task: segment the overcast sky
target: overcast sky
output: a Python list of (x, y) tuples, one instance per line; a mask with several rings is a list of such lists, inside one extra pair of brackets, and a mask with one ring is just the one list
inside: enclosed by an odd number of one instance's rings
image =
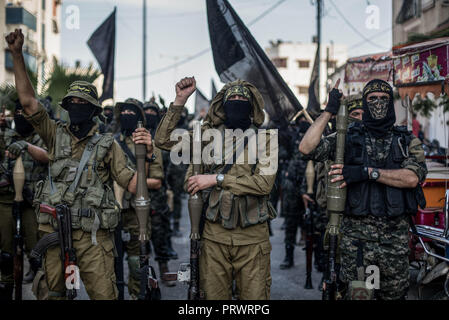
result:
[[(73, 65), (76, 60), (80, 60), (84, 64), (95, 61), (86, 43), (92, 33), (113, 10), (117, 5), (117, 26), (115, 74), (116, 84), (116, 101), (121, 101), (129, 97), (142, 98), (142, 0), (65, 0), (62, 9), (62, 31), (61, 52), (63, 62)], [(147, 0), (147, 73), (174, 64), (210, 47), (206, 10), (206, 0)], [(349, 57), (385, 51), (391, 49), (392, 33), (391, 0), (324, 0), (325, 5), (322, 29), (322, 41), (346, 44), (349, 49)], [(286, 0), (249, 28), (255, 38), (263, 48), (269, 46), (269, 41), (280, 39), (287, 41), (311, 42), (312, 37), (316, 32), (316, 9), (311, 0)], [(205, 54), (187, 63), (160, 73), (149, 75), (147, 79), (147, 100), (153, 92), (161, 95), (169, 102), (174, 99), (174, 84), (183, 76), (195, 76), (198, 86), (206, 96), (210, 97), (210, 83), (212, 77), (216, 82), (218, 89), (223, 85), (215, 72), (211, 50)], [(231, 4), (243, 20), (247, 24), (279, 1), (277, 0), (230, 0)], [(68, 29), (64, 23), (68, 16), (66, 9), (72, 5), (78, 6), (80, 14), (80, 29)], [(366, 21), (371, 15), (365, 12), (370, 4), (378, 7), (380, 20), (379, 28), (366, 28)], [(340, 14), (344, 16), (362, 35), (371, 40), (371, 44), (367, 42), (346, 23)], [(193, 105), (193, 96), (188, 102), (189, 110)], [(338, 6), (340, 13), (332, 5)]]

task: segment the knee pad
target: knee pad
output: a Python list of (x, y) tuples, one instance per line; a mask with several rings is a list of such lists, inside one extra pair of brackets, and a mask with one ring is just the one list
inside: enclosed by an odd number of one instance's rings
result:
[(140, 261), (139, 256), (129, 256), (128, 259), (129, 272), (130, 276), (131, 277), (136, 280), (139, 280), (140, 278)]

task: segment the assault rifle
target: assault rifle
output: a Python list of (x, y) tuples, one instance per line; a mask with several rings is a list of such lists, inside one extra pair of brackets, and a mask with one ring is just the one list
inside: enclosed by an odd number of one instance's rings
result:
[[(58, 231), (48, 234), (41, 238), (29, 256), (40, 261), (43, 255), (49, 247), (59, 244), (61, 249), (62, 272), (63, 274), (67, 285), (68, 280), (66, 279), (73, 275), (73, 271), (77, 277), (79, 275), (73, 267), (76, 267), (76, 253), (72, 241), (72, 231), (71, 212), (67, 205), (63, 204), (59, 204), (55, 207), (45, 204), (40, 204), (40, 212), (50, 214), (57, 221)], [(66, 295), (69, 300), (73, 300), (77, 296), (76, 289), (73, 287), (71, 288), (67, 288)], [(69, 281), (73, 285), (76, 278)]]

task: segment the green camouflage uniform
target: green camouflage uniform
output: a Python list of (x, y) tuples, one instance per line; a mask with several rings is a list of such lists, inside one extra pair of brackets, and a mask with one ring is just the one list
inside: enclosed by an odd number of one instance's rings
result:
[[(3, 258), (0, 267), (1, 276), (0, 285), (12, 285), (13, 281), (13, 264), (12, 255), (14, 254), (13, 241), (16, 226), (12, 211), (13, 202), (15, 194), (13, 185), (8, 176), (2, 171), (1, 175), (0, 188), (0, 248), (2, 256), (8, 256), (12, 259)], [(33, 196), (36, 182), (44, 178), (47, 172), (47, 165), (36, 162), (26, 150), (22, 154), (22, 159), (25, 171), (24, 199), (25, 201), (22, 207), (22, 233), (24, 244), (24, 251), (28, 255), (35, 245), (38, 239), (36, 217), (32, 205)], [(42, 140), (36, 132), (25, 138), (22, 137), (12, 129), (6, 128), (0, 134), (0, 150), (2, 169), (7, 169), (11, 175), (16, 161), (5, 156), (5, 152), (11, 144), (17, 141), (25, 141), (30, 144), (44, 149)]]
[[(358, 280), (357, 267), (357, 249), (362, 246), (363, 265), (366, 267), (370, 265), (378, 266), (380, 271), (380, 290), (376, 290), (377, 297), (381, 299), (401, 299), (407, 294), (409, 285), (408, 249), (408, 219), (405, 215), (395, 218), (369, 216), (361, 217), (356, 217), (344, 215), (340, 229), (343, 236), (340, 243), (341, 273), (341, 279), (347, 283)], [(413, 136), (408, 146), (409, 155), (400, 166), (414, 172), (422, 183), (425, 179), (427, 172), (424, 155), (420, 140)], [(392, 133), (388, 135), (386, 139), (372, 139), (365, 132), (365, 141), (368, 154), (372, 159), (380, 160), (385, 159), (388, 155), (392, 141)], [(332, 134), (322, 139), (316, 149), (307, 157), (323, 162), (335, 158), (336, 136)]]

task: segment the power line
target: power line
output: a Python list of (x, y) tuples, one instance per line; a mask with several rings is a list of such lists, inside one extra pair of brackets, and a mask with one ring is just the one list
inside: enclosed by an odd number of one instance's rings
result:
[[(371, 38), (372, 39), (376, 38), (389, 32), (394, 28), (390, 27), (388, 28), (383, 30), (378, 33), (374, 34)], [(349, 47), (348, 50), (351, 50), (356, 48), (366, 43), (365, 41), (361, 41)]]
[(335, 9), (339, 15), (351, 29), (363, 39), (367, 42), (376, 47), (380, 48), (385, 51), (386, 49), (373, 42), (369, 39), (364, 36), (357, 28), (353, 26), (349, 20), (348, 20), (334, 3), (332, 0), (329, 0), (329, 1)]
[[(182, 65), (202, 56), (211, 50), (210, 46), (196, 53), (185, 59), (178, 62), (146, 73), (146, 77), (147, 76), (158, 74), (164, 72)], [(252, 26), (268, 14), (275, 9), (281, 4), (287, 0), (280, 0), (272, 6), (263, 12), (258, 16), (254, 19), (248, 23), (248, 26)], [(141, 77), (141, 75), (131, 75), (133, 76), (128, 76), (117, 78), (116, 81), (127, 80), (135, 79)]]

